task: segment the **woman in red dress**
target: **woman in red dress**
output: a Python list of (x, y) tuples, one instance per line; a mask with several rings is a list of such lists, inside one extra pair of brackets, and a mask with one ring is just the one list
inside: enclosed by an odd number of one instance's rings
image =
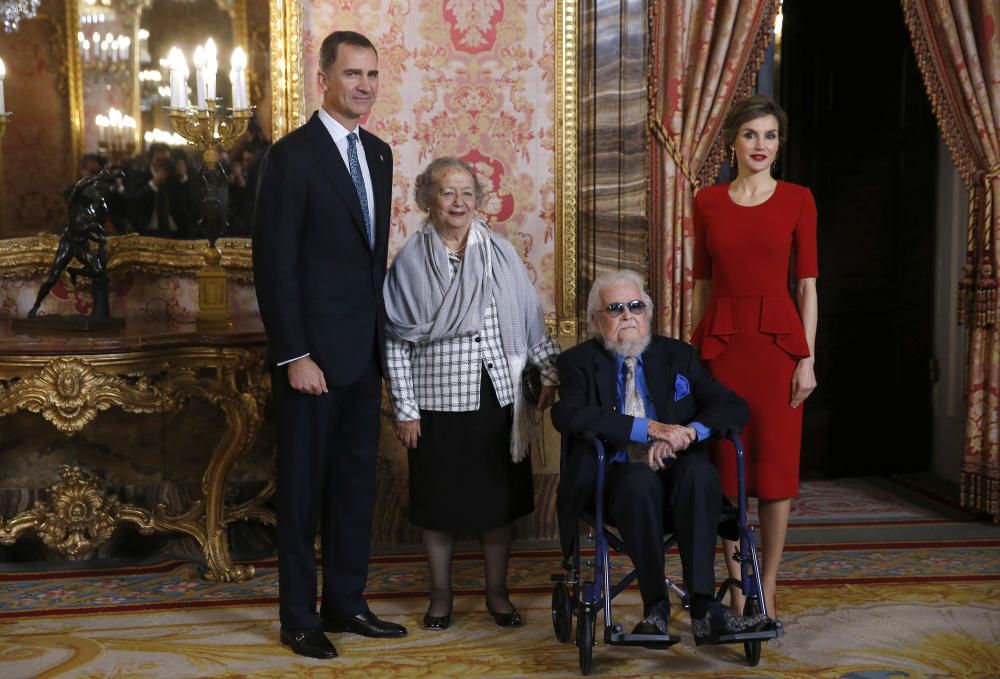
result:
[[(814, 364), (818, 304), (817, 300), (816, 207), (809, 188), (773, 179), (771, 168), (787, 133), (787, 118), (779, 106), (767, 97), (754, 96), (735, 102), (721, 131), (739, 173), (729, 184), (714, 185), (699, 192), (695, 199), (694, 320), (697, 325), (693, 340), (716, 378), (749, 402), (751, 417), (742, 437), (746, 447), (746, 476), (748, 495), (758, 497), (763, 557), (761, 577), (769, 616), (775, 617), (775, 587), (789, 519), (791, 500), (798, 492), (802, 415), (801, 404), (816, 387)], [(727, 497), (737, 496), (735, 452), (728, 441), (719, 445), (715, 459)], [(787, 286), (793, 254), (797, 310)], [(731, 576), (739, 578), (739, 565), (727, 558)], [(732, 591), (732, 603), (741, 611), (743, 595)], [(726, 553), (731, 555), (734, 545), (726, 542)]]

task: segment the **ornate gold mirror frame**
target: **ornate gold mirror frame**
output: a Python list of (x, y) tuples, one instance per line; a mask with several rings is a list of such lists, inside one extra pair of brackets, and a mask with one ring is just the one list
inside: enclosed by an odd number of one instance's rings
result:
[[(575, 342), (578, 338), (577, 281), (577, 92), (577, 4), (575, 0), (555, 0), (555, 61), (556, 81), (554, 94), (555, 110), (556, 145), (554, 163), (556, 194), (555, 280), (556, 284), (555, 314), (546, 319), (551, 330), (560, 338)], [(306, 121), (302, 52), (302, 0), (270, 0), (273, 110), (272, 131), (275, 140)]]
[[(203, 253), (207, 240), (172, 240), (131, 234), (108, 238), (108, 268), (113, 273), (139, 272), (155, 275), (194, 275), (204, 268)], [(71, 176), (68, 181), (75, 179), (75, 166), (84, 151), (84, 122), (83, 75), (76, 28), (79, 23), (78, 0), (65, 0), (66, 23), (74, 30), (64, 30), (70, 134), (69, 164)], [(55, 233), (40, 233), (36, 236), (0, 240), (0, 276), (16, 278), (30, 278), (45, 274), (58, 246), (59, 235)], [(223, 253), (222, 265), (234, 281), (252, 283), (251, 241), (246, 238), (223, 238), (217, 242)], [(246, 0), (233, 0), (234, 37), (245, 46), (248, 34)], [(277, 0), (270, 0), (271, 26), (275, 26)]]

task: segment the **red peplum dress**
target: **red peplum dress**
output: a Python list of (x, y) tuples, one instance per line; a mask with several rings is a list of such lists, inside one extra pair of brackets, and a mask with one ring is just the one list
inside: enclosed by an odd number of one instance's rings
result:
[[(810, 355), (801, 319), (787, 287), (791, 254), (795, 254), (795, 278), (818, 277), (815, 200), (808, 188), (780, 181), (770, 199), (754, 207), (739, 206), (729, 196), (727, 183), (700, 190), (695, 199), (695, 238), (694, 277), (712, 280), (712, 297), (692, 339), (715, 378), (748, 401), (751, 416), (742, 436), (745, 447), (747, 494), (764, 499), (786, 499), (798, 495), (802, 408), (790, 408), (792, 376), (799, 359)], [(726, 440), (718, 445), (714, 456), (726, 496), (737, 496), (735, 453), (732, 444)]]

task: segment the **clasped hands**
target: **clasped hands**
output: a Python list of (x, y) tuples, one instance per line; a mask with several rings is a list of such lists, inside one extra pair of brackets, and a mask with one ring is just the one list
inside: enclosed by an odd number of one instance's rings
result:
[(668, 424), (657, 421), (651, 420), (648, 427), (648, 436), (652, 439), (649, 445), (648, 456), (648, 466), (655, 471), (665, 468), (667, 461), (676, 458), (676, 454), (686, 449), (693, 443), (697, 441), (697, 432), (693, 427), (674, 424)]

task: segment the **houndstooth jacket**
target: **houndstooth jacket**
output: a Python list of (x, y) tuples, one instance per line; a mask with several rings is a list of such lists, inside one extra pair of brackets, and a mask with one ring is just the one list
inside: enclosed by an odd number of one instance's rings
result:
[[(494, 298), (487, 310), (482, 327), (478, 333), (433, 342), (415, 343), (388, 337), (386, 347), (389, 393), (397, 421), (420, 420), (420, 410), (456, 412), (475, 411), (480, 407), (481, 369), (486, 368), (501, 407), (513, 403), (514, 388), (502, 346)], [(558, 386), (558, 378), (554, 362), (560, 350), (555, 341), (547, 336), (528, 350), (528, 360), (539, 368), (543, 386)], [(462, 261), (454, 253), (449, 252), (452, 278)]]

